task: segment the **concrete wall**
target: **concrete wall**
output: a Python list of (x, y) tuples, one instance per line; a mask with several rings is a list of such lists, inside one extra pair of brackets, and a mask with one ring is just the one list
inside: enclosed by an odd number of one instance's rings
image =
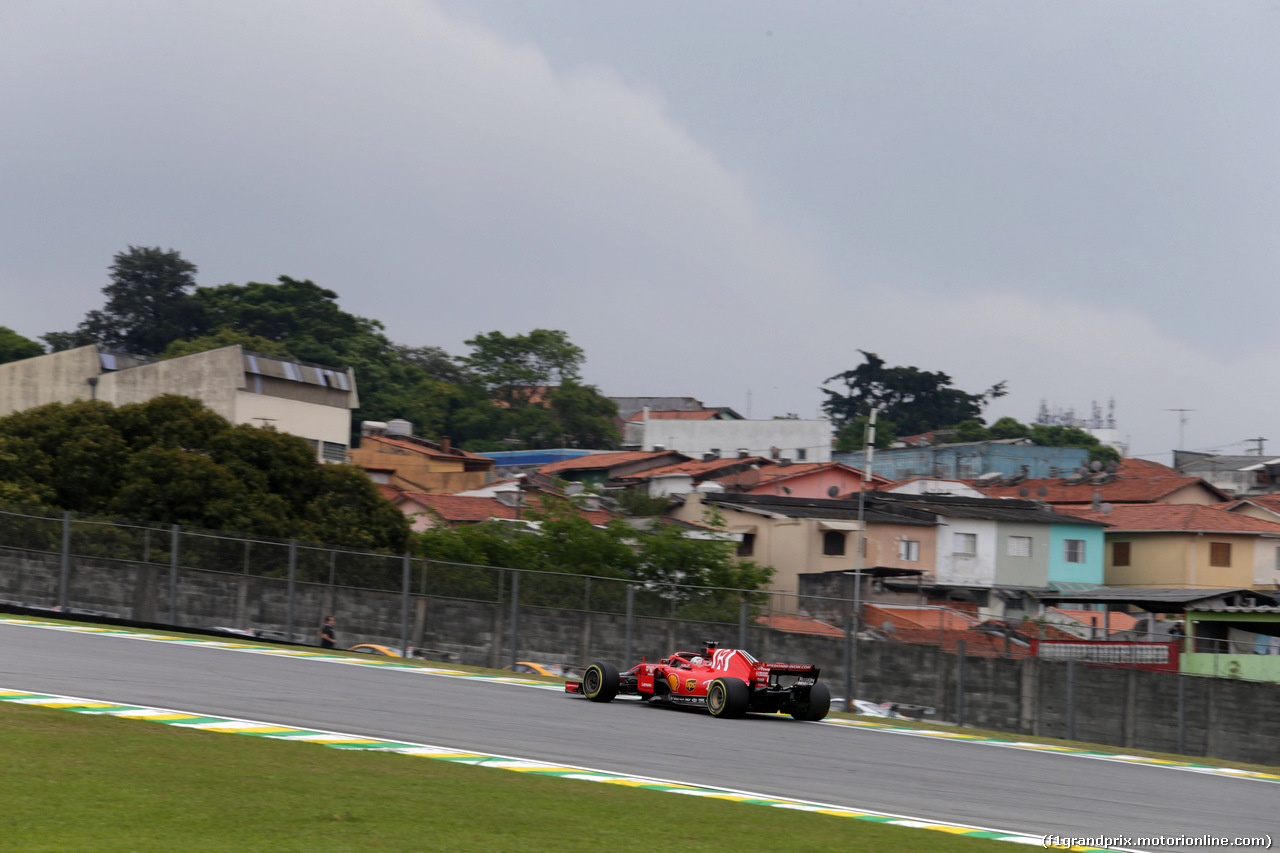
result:
[(70, 403), (78, 399), (93, 399), (95, 391), (87, 381), (102, 372), (97, 347), (92, 345), (0, 365), (0, 416), (54, 402)]
[[(899, 642), (859, 642), (859, 699), (928, 705), (937, 709), (937, 720), (955, 720), (963, 681), (964, 724), (1014, 733), (1064, 738), (1072, 727), (1075, 738), (1127, 748), (1177, 751), (1181, 734), (1187, 754), (1280, 765), (1280, 685), (1029, 659), (960, 657), (932, 647)], [(285, 630), (289, 584), (281, 579), (181, 569), (177, 581), (179, 605), (175, 620), (168, 620), (169, 567), (76, 558), (69, 573), (69, 606), (117, 614), (121, 618), (191, 627), (223, 626)], [(410, 643), (454, 656), (460, 663), (493, 666), (510, 661), (510, 602), (487, 602), (414, 595), (409, 598)], [(519, 659), (582, 665), (598, 658), (623, 663), (627, 629), (624, 616), (567, 609), (523, 607), (519, 615)], [(397, 593), (297, 583), (294, 591), (295, 632), (311, 641), (323, 615), (334, 613), (340, 646), (363, 642), (399, 645), (404, 601)], [(815, 663), (836, 694), (843, 694), (842, 639), (785, 633), (753, 626), (747, 630), (747, 647), (761, 659)], [(60, 561), (58, 556), (0, 549), (0, 600), (50, 608), (59, 601)], [(637, 617), (632, 626), (633, 658), (662, 656), (678, 649), (697, 649), (707, 638), (736, 646), (740, 626)]]

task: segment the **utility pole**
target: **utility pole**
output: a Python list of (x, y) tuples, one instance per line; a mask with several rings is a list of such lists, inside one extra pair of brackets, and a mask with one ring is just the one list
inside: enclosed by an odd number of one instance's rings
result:
[(1245, 440), (1248, 442), (1254, 442), (1257, 446), (1256, 451), (1254, 455), (1261, 457), (1265, 455), (1264, 450), (1264, 444), (1267, 439), (1261, 437)]

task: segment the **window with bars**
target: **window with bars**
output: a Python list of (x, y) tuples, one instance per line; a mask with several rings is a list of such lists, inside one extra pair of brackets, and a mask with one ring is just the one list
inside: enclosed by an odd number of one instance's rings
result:
[(919, 550), (920, 542), (917, 540), (903, 539), (899, 541), (899, 559), (903, 561), (910, 561), (914, 562), (919, 560)]
[(1032, 553), (1032, 537), (1024, 536), (1011, 536), (1008, 537), (1007, 546), (1007, 553), (1010, 556), (1023, 557), (1030, 557)]
[(977, 534), (971, 533), (955, 533), (953, 536), (953, 548), (954, 554), (964, 556), (975, 556), (977, 552)]
[(1069, 563), (1081, 563), (1085, 562), (1086, 540), (1074, 539), (1067, 539), (1064, 544), (1065, 546), (1065, 561)]
[(323, 461), (330, 462), (345, 463), (347, 460), (347, 445), (339, 443), (325, 441), (322, 442), (321, 457)]

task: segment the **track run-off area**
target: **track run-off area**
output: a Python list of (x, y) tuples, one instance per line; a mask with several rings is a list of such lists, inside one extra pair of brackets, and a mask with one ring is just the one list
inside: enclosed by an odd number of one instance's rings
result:
[[(1027, 742), (840, 719), (804, 724), (779, 715), (720, 721), (698, 711), (656, 707), (621, 699), (604, 706), (566, 695), (559, 685), (512, 676), (465, 672), (400, 661), (115, 628), (77, 626), (35, 619), (0, 616), (0, 700), (231, 733), (303, 741), (345, 749), (374, 749), (433, 759), (798, 810), (1040, 846), (1045, 838), (1263, 836), (1273, 833), (1280, 775)], [(1158, 846), (1143, 850), (1214, 849), (1210, 847)]]

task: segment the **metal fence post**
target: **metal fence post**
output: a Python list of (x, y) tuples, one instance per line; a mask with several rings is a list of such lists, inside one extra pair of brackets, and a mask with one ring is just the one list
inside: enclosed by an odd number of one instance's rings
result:
[(517, 662), (519, 646), (519, 598), (521, 571), (512, 569), (512, 575), (510, 625), (510, 661), (513, 671)]
[(170, 574), (169, 581), (169, 619), (171, 624), (175, 626), (179, 624), (177, 608), (178, 573), (180, 538), (180, 526), (174, 523), (171, 533)]
[(745, 596), (740, 604), (740, 613), (739, 636), (738, 648), (743, 649), (747, 648), (747, 636), (749, 608)]
[(1186, 676), (1181, 673), (1176, 674), (1177, 682), (1177, 703), (1178, 729), (1177, 752), (1182, 755), (1186, 754), (1187, 713), (1186, 702)]
[(1075, 689), (1075, 660), (1067, 660), (1066, 697), (1066, 740), (1075, 740), (1074, 697)]
[(58, 605), (60, 610), (65, 612), (68, 608), (69, 604), (70, 551), (71, 543), (71, 515), (69, 511), (63, 511), (63, 518), (61, 544), (61, 560)]
[(287, 642), (294, 642), (296, 569), (297, 569), (297, 542), (294, 538), (289, 541), (286, 620), (285, 630)]
[(635, 588), (633, 584), (627, 584), (626, 611), (625, 640), (623, 667), (629, 667), (633, 653), (634, 596)]
[(956, 726), (964, 726), (965, 706), (964, 707), (965, 691), (965, 643), (962, 639), (957, 644), (957, 665), (956, 688)]
[(406, 659), (410, 657), (409, 636), (410, 591), (411, 581), (411, 556), (405, 552), (402, 562), (402, 613), (401, 626), (402, 654)]

